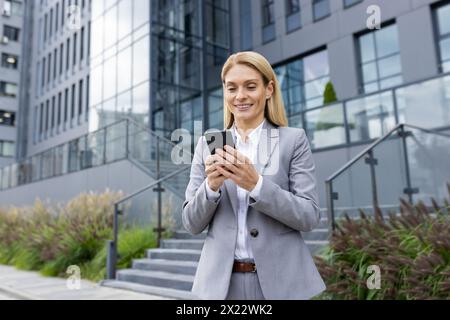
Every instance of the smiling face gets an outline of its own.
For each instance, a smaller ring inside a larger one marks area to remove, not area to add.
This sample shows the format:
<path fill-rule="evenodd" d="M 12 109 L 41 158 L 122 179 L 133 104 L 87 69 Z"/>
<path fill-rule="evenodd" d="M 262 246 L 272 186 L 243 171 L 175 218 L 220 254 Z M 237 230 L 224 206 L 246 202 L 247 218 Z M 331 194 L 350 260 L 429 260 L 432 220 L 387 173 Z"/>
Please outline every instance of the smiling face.
<path fill-rule="evenodd" d="M 260 73 L 254 69 L 246 65 L 240 64 L 236 64 L 229 70 L 225 76 L 224 83 L 224 96 L 229 108 L 234 117 L 237 127 L 243 129 L 255 128 L 263 121 L 266 102 L 272 95 L 273 91 L 273 82 L 271 81 L 266 86 Z"/>

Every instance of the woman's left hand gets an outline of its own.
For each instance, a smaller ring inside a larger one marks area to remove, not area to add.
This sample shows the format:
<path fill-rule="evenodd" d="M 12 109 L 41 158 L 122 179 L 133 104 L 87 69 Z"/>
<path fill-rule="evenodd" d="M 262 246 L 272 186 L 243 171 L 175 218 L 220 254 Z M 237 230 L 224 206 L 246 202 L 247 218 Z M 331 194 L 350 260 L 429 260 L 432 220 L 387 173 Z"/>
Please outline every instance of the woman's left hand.
<path fill-rule="evenodd" d="M 230 179 L 234 182 L 240 187 L 250 192 L 254 189 L 259 179 L 259 174 L 251 162 L 250 159 L 240 153 L 235 149 L 225 144 L 224 150 L 220 149 L 216 149 L 216 153 L 222 157 L 227 162 L 221 166 L 223 167 L 218 167 L 218 171 L 224 176 L 228 179 Z"/>

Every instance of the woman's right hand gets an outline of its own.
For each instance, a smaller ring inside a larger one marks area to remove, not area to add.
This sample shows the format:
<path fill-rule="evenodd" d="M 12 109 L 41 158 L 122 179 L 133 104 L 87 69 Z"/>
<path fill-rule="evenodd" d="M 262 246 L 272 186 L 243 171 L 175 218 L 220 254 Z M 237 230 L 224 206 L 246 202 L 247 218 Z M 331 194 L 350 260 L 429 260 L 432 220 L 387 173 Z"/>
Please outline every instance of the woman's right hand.
<path fill-rule="evenodd" d="M 206 167 L 205 172 L 207 177 L 207 181 L 208 185 L 212 191 L 217 192 L 223 184 L 226 179 L 226 177 L 221 174 L 217 169 L 218 166 L 221 166 L 224 161 L 224 159 L 215 153 L 214 155 L 210 155 L 206 158 L 205 165 Z"/>

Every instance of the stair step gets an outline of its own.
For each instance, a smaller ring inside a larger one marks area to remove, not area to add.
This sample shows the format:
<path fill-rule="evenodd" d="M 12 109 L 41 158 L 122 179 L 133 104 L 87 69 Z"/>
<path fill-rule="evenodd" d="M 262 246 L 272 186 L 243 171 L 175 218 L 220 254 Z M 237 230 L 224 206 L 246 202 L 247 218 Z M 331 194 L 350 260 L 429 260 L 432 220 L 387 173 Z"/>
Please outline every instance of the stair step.
<path fill-rule="evenodd" d="M 329 230 L 326 228 L 317 228 L 319 229 L 315 229 L 310 232 L 302 232 L 302 236 L 304 240 L 328 240 L 329 236 Z"/>
<path fill-rule="evenodd" d="M 159 287 L 141 284 L 130 282 L 115 280 L 103 280 L 100 284 L 101 286 L 119 289 L 133 291 L 133 292 L 142 293 L 160 296 L 174 299 L 189 300 L 193 300 L 197 299 L 193 294 L 187 291 L 183 290 L 179 290 L 168 288 Z"/>
<path fill-rule="evenodd" d="M 168 260 L 189 261 L 199 261 L 201 252 L 201 250 L 179 249 L 148 249 L 147 252 L 147 257 L 150 259 L 161 259 Z"/>
<path fill-rule="evenodd" d="M 194 261 L 178 261 L 174 260 L 152 259 L 141 259 L 137 260 L 133 260 L 133 269 L 153 271 L 159 271 L 170 272 L 180 274 L 191 275 L 195 275 L 198 263 Z"/>
<path fill-rule="evenodd" d="M 198 239 L 205 239 L 207 234 L 206 230 L 201 233 L 196 235 L 193 235 L 188 232 L 184 230 L 176 230 L 174 234 L 174 239 L 193 239 L 191 240 Z"/>
<path fill-rule="evenodd" d="M 167 272 L 159 271 L 153 271 L 130 269 L 125 269 L 117 272 L 117 280 L 121 281 L 130 282 L 158 287 L 169 288 L 173 289 L 180 290 L 190 291 L 194 280 L 194 276 L 190 275 L 176 274 Z"/>
<path fill-rule="evenodd" d="M 161 241 L 161 248 L 174 249 L 184 249 L 201 250 L 205 241 L 202 239 L 167 239 Z"/>
<path fill-rule="evenodd" d="M 329 244 L 329 241 L 323 240 L 305 240 L 305 243 L 313 256 L 320 253 L 320 250 Z"/>

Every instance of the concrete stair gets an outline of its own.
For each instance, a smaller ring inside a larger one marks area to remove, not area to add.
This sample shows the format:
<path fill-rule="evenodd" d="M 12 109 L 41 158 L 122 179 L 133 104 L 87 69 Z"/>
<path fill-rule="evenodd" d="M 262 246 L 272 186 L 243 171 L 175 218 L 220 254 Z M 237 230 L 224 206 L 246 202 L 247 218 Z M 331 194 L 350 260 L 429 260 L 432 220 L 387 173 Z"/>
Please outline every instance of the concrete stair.
<path fill-rule="evenodd" d="M 134 260 L 131 269 L 118 270 L 116 280 L 106 280 L 101 283 L 104 286 L 163 296 L 176 299 L 193 299 L 197 298 L 190 293 L 204 241 L 207 233 L 205 232 L 194 236 L 183 230 L 179 230 L 174 233 L 174 238 L 170 239 L 162 240 L 160 248 L 147 250 L 147 258 Z M 308 247 L 313 254 L 319 251 L 324 246 L 328 244 L 328 225 L 326 220 L 322 220 L 317 228 L 311 232 L 302 234 Z"/>

